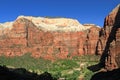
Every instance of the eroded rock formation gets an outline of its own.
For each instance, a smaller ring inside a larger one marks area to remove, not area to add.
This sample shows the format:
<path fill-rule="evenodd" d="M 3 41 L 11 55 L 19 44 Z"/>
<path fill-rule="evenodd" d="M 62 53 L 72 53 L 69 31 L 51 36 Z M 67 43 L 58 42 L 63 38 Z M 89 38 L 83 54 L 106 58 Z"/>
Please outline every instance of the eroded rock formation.
<path fill-rule="evenodd" d="M 120 5 L 119 5 L 114 9 L 113 10 L 105 19 L 104 26 L 102 30 L 101 28 L 100 34 L 100 38 L 98 42 L 97 49 L 97 54 L 102 54 L 101 60 L 101 64 L 102 62 L 107 70 L 112 70 L 118 68 L 120 64 L 120 58 L 119 60 L 120 56 L 119 57 L 120 53 Z"/>
<path fill-rule="evenodd" d="M 59 18 L 48 18 L 34 17 L 30 17 L 20 16 L 13 22 L 1 24 L 0 31 L 0 52 L 1 56 L 3 54 L 7 56 L 20 56 L 28 52 L 31 52 L 33 57 L 41 57 L 47 59 L 55 59 L 62 58 L 60 59 L 71 57 L 76 55 L 89 54 L 95 54 L 95 50 L 96 46 L 99 36 L 100 27 L 98 27 L 95 25 L 91 25 L 89 24 L 85 25 L 81 25 L 78 21 L 73 19 Z"/>

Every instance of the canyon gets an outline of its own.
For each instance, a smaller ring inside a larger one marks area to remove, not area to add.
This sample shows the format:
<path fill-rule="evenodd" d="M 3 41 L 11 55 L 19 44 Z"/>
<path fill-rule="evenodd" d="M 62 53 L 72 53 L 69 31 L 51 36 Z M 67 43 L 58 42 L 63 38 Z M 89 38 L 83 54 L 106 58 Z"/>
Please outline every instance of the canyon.
<path fill-rule="evenodd" d="M 97 55 L 101 55 L 100 64 L 104 66 L 106 70 L 111 70 L 116 69 L 120 67 L 120 49 L 120 5 L 118 5 L 105 19 L 103 28 L 93 24 L 80 24 L 77 20 L 73 19 L 65 18 L 49 18 L 41 17 L 23 16 L 19 16 L 15 21 L 11 22 L 1 23 L 0 26 L 0 55 L 4 55 L 9 57 L 20 56 L 21 56 L 27 53 L 31 53 L 31 56 L 37 58 L 42 58 L 50 60 L 63 59 L 67 58 L 71 58 L 75 56 L 87 55 L 91 55 L 93 54 Z"/>

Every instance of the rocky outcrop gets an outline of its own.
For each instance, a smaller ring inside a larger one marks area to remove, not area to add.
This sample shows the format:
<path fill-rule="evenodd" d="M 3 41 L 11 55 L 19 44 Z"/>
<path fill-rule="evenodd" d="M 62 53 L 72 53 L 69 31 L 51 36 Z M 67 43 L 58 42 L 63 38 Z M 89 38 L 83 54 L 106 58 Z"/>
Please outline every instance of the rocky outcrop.
<path fill-rule="evenodd" d="M 97 47 L 97 54 L 101 54 L 102 55 L 101 60 L 101 64 L 102 62 L 107 70 L 112 70 L 118 68 L 120 64 L 119 65 L 120 61 L 119 62 L 120 55 L 119 57 L 120 53 L 120 49 L 119 51 L 120 47 L 120 5 L 119 5 L 114 9 L 113 10 L 105 19 L 104 26 L 102 30 L 101 28 L 100 35 L 100 36 Z"/>
<path fill-rule="evenodd" d="M 56 33 L 56 31 L 63 32 L 73 32 L 86 30 L 86 28 L 76 20 L 75 19 L 63 18 L 48 18 L 38 17 L 24 16 L 20 16 L 16 19 L 23 18 L 25 18 L 30 21 L 37 27 L 41 29 L 46 32 L 49 31 L 53 31 L 51 32 L 55 31 Z"/>
<path fill-rule="evenodd" d="M 87 34 L 86 43 L 84 48 L 86 52 L 84 53 L 91 54 L 96 54 L 97 40 L 98 42 L 99 37 L 100 27 L 92 24 L 86 24 L 83 26 L 88 27 L 89 27 L 91 28 L 87 31 Z M 91 27 L 89 26 L 93 26 Z"/>
<path fill-rule="evenodd" d="M 73 19 L 59 18 L 48 18 L 34 17 L 30 17 L 20 16 L 13 22 L 9 23 L 1 24 L 0 31 L 0 52 L 1 56 L 3 54 L 7 56 L 20 56 L 28 52 L 32 53 L 31 57 L 32 56 L 37 58 L 41 57 L 43 58 L 52 60 L 60 58 L 60 59 L 69 58 L 74 57 L 72 56 L 77 56 L 85 54 L 95 54 L 97 42 L 99 38 L 99 34 L 100 28 L 95 25 L 91 25 L 89 24 L 85 25 L 81 25 L 78 21 Z M 10 24 L 8 25 L 5 27 L 6 24 Z"/>

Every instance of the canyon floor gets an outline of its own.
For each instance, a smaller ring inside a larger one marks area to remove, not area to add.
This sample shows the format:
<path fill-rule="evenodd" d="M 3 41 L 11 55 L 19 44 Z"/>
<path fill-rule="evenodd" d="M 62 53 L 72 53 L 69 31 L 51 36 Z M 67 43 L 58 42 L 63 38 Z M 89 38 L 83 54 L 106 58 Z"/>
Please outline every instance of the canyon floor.
<path fill-rule="evenodd" d="M 99 56 L 91 55 L 86 55 L 78 57 L 75 57 L 71 59 L 70 58 L 68 59 L 64 59 L 60 60 L 62 59 L 55 61 L 45 60 L 41 58 L 36 59 L 30 56 L 30 53 L 26 54 L 20 57 L 11 57 L 11 58 L 3 56 L 0 57 L 0 64 L 2 66 L 0 67 L 9 68 L 8 69 L 9 72 L 8 73 L 11 72 L 15 73 L 17 75 L 11 75 L 14 76 L 18 75 L 22 78 L 19 78 L 19 77 L 14 80 L 19 80 L 23 79 L 24 80 L 28 80 L 29 77 L 29 80 L 81 80 L 83 79 L 86 80 L 90 80 L 93 74 L 94 74 L 99 71 L 97 70 L 95 70 L 91 69 L 92 66 L 98 64 L 100 58 Z M 7 80 L 5 75 L 3 78 L 2 76 L 2 78 Z M 8 75 L 10 77 L 7 77 L 12 79 L 9 80 L 13 80 L 13 78 L 10 78 L 12 77 Z M 47 75 L 42 77 L 44 78 L 43 79 L 41 77 L 41 75 L 45 75 Z M 1 69 L 1 71 L 3 71 L 3 72 L 4 74 L 4 70 L 2 70 L 2 68 Z M 100 67 L 96 67 L 96 69 L 98 68 Z M 49 74 L 50 76 L 47 76 Z M 47 78 L 49 79 L 44 79 Z M 7 71 L 6 73 L 7 75 Z M 33 77 L 34 75 L 35 77 Z M 51 77 L 51 79 L 49 78 Z M 36 76 L 35 75 L 36 73 Z"/>

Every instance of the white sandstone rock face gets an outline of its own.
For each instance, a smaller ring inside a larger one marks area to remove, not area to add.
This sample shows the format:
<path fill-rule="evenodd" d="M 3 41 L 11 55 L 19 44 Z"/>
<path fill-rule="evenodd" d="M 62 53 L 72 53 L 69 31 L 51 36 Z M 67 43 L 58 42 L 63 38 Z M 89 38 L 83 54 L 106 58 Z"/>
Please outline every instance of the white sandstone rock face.
<path fill-rule="evenodd" d="M 20 16 L 16 19 L 24 18 L 30 20 L 35 26 L 44 31 L 53 31 L 68 32 L 72 32 L 83 31 L 87 29 L 89 29 L 94 25 L 86 25 L 88 26 L 80 24 L 76 19 L 64 18 L 49 18 L 39 17 L 25 16 Z M 7 22 L 3 23 L 0 23 L 0 30 L 9 29 L 9 30 L 12 29 L 13 25 L 14 22 Z"/>
<path fill-rule="evenodd" d="M 88 29 L 94 26 L 100 28 L 101 28 L 101 27 L 94 24 L 83 24 L 84 27 Z"/>
<path fill-rule="evenodd" d="M 25 16 L 20 16 L 16 19 L 25 18 L 33 22 L 33 24 L 34 24 L 39 28 L 45 31 L 54 31 L 69 32 L 81 31 L 91 28 L 89 27 L 85 27 L 76 20 L 75 19 L 65 18 L 49 18 L 39 17 Z"/>
<path fill-rule="evenodd" d="M 13 25 L 13 22 L 6 22 L 4 23 L 0 23 L 0 29 L 4 29 L 9 28 L 7 29 L 12 29 Z"/>

